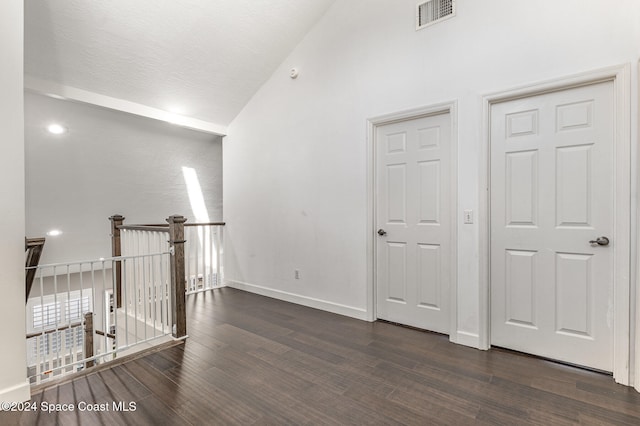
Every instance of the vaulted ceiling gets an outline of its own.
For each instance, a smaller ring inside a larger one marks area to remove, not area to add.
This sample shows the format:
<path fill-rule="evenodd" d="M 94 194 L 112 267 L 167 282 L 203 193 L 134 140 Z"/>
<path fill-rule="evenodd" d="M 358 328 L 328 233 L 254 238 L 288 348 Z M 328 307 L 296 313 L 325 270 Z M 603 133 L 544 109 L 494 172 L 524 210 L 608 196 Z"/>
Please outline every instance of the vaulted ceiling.
<path fill-rule="evenodd" d="M 41 0 L 25 0 L 25 72 L 27 76 L 195 118 L 224 126 L 231 122 L 248 101 L 335 0 Z"/>

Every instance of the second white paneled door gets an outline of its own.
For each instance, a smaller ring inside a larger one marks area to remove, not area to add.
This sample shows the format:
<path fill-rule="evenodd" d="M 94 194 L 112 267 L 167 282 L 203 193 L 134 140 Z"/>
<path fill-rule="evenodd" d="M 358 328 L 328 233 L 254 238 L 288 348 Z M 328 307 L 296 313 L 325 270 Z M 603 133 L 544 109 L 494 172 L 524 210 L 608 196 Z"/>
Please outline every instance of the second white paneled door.
<path fill-rule="evenodd" d="M 451 114 L 444 113 L 376 127 L 376 182 L 377 196 L 376 217 L 378 233 L 376 248 L 376 309 L 378 318 L 433 331 L 449 334 L 449 297 L 451 274 L 451 188 Z"/>
<path fill-rule="evenodd" d="M 614 190 L 614 98 L 612 81 L 493 104 L 491 111 L 491 344 L 607 371 L 613 371 L 613 278 Z"/>

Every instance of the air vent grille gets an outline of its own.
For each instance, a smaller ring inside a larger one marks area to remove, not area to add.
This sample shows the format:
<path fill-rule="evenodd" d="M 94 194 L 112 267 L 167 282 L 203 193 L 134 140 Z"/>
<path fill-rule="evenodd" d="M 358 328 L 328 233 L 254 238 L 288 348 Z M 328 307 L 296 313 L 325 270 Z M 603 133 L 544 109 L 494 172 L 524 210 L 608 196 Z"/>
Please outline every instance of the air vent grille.
<path fill-rule="evenodd" d="M 417 29 L 421 29 L 454 16 L 455 14 L 455 0 L 430 0 L 426 2 L 418 4 L 417 9 Z"/>

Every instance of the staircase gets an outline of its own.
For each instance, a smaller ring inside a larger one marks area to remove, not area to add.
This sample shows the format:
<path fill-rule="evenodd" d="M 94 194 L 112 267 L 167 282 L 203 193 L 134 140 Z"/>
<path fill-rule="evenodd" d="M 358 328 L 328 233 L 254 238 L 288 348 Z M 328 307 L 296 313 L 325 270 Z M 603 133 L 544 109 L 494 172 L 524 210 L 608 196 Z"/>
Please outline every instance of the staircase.
<path fill-rule="evenodd" d="M 25 249 L 26 253 L 25 258 L 25 268 L 26 301 L 29 297 L 36 272 L 36 266 L 38 266 L 45 242 L 45 238 L 25 238 Z"/>

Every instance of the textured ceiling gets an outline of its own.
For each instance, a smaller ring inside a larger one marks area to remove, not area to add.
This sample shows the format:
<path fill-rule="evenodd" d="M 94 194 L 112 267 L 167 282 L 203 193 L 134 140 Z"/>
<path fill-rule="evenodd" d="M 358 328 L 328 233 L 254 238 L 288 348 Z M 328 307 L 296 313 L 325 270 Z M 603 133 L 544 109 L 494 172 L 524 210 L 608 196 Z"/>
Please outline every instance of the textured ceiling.
<path fill-rule="evenodd" d="M 137 103 L 223 125 L 228 124 L 335 0 L 44 0 L 27 0 L 25 4 L 25 73 L 30 76 Z"/>

